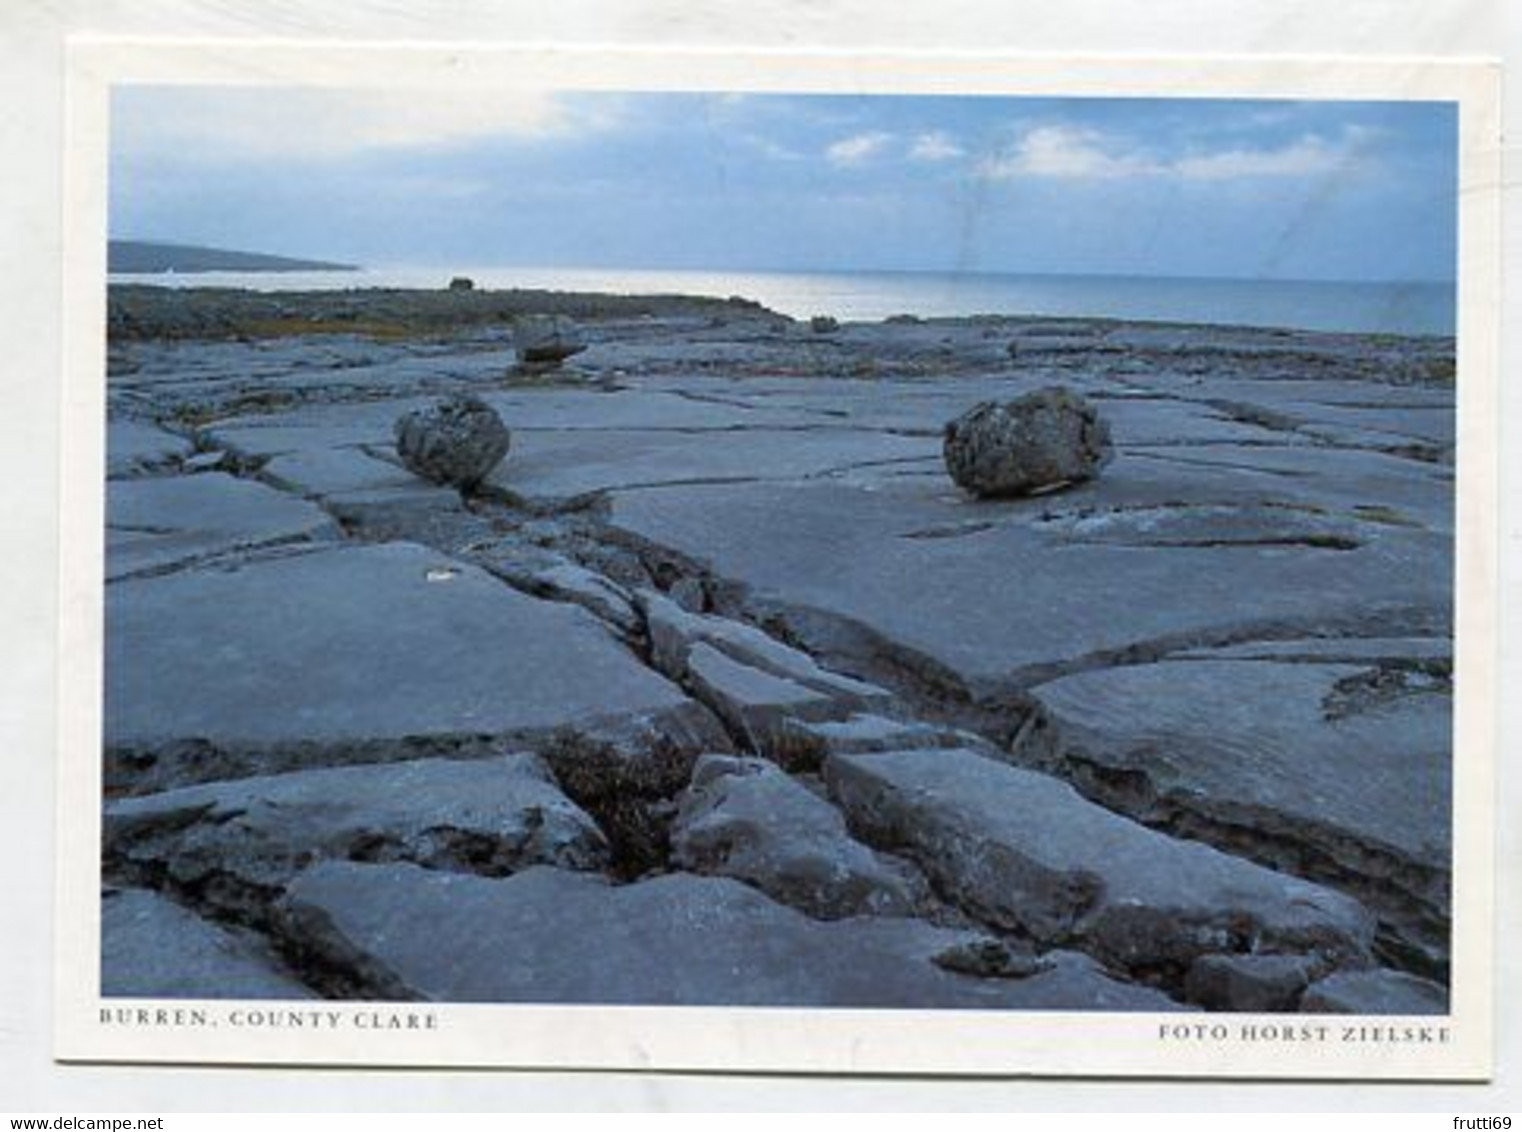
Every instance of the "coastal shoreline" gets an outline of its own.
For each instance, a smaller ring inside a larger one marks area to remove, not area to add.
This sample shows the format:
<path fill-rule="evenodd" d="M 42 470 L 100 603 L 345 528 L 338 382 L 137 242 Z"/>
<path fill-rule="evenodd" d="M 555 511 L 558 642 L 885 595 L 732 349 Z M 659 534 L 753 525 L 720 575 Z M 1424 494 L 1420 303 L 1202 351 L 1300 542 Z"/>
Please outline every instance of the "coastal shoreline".
<path fill-rule="evenodd" d="M 958 309 L 947 311 L 943 297 L 932 312 L 917 307 L 911 292 L 868 317 L 830 309 L 838 297 L 823 292 L 810 299 L 792 295 L 793 310 L 784 311 L 743 293 L 748 275 L 735 278 L 735 293 L 680 291 L 685 276 L 668 272 L 671 288 L 651 288 L 647 279 L 637 287 L 614 289 L 573 286 L 476 286 L 468 276 L 458 277 L 468 288 L 377 285 L 345 282 L 342 286 L 249 287 L 238 281 L 222 285 L 113 280 L 108 284 L 111 312 L 107 330 L 112 337 L 175 337 L 200 334 L 264 333 L 280 320 L 297 316 L 317 329 L 345 321 L 370 320 L 397 333 L 423 333 L 486 325 L 524 314 L 562 314 L 580 318 L 693 315 L 721 316 L 745 311 L 791 321 L 806 321 L 813 316 L 832 316 L 850 324 L 1026 320 L 1082 321 L 1102 325 L 1136 325 L 1162 327 L 1214 327 L 1272 333 L 1379 339 L 1392 337 L 1451 342 L 1453 333 L 1386 328 L 1306 327 L 1284 312 L 1280 318 L 1203 317 L 1158 311 L 1145 314 L 1095 313 L 1105 300 L 1094 298 L 1095 310 L 1043 307 L 1040 295 L 1026 296 L 1023 304 L 1010 296 L 1000 297 L 998 306 L 979 307 L 977 295 L 961 296 Z M 1188 300 L 1180 298 L 1178 311 L 1188 310 Z M 869 305 L 885 307 L 882 298 Z"/>

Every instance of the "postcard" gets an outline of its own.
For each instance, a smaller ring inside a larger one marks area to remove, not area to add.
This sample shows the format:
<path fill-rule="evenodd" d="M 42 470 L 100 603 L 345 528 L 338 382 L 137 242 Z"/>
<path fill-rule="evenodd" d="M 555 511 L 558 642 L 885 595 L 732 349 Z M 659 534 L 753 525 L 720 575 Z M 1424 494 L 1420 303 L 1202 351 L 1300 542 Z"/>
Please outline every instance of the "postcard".
<path fill-rule="evenodd" d="M 1490 1074 L 1498 220 L 1496 70 L 1482 64 L 767 55 L 76 40 L 70 49 L 63 639 L 70 658 L 62 715 L 56 1056 L 71 1061 L 1473 1081 Z"/>

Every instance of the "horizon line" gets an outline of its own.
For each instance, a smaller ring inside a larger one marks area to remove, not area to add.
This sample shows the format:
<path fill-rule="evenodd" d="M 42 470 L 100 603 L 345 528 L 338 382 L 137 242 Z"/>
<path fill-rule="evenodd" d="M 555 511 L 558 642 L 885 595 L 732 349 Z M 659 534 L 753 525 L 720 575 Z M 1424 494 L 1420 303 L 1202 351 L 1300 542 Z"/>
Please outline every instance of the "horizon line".
<path fill-rule="evenodd" d="M 454 274 L 489 270 L 658 273 L 720 275 L 892 275 L 990 278 L 1005 277 L 1164 280 L 1191 282 L 1266 283 L 1363 286 L 1456 286 L 1457 275 L 1420 278 L 1328 278 L 1258 275 L 1206 275 L 1125 271 L 1074 271 L 997 268 L 966 269 L 942 267 L 693 266 L 563 263 L 559 264 L 503 262 L 451 265 L 446 261 L 424 262 L 415 261 L 367 262 L 360 258 L 353 267 L 360 271 L 412 270 L 442 271 Z M 190 243 L 182 239 L 109 235 L 108 242 L 151 243 L 194 250 L 349 263 L 346 257 L 314 252 L 256 251 L 219 245 Z M 120 275 L 157 275 L 169 272 L 107 272 Z"/>

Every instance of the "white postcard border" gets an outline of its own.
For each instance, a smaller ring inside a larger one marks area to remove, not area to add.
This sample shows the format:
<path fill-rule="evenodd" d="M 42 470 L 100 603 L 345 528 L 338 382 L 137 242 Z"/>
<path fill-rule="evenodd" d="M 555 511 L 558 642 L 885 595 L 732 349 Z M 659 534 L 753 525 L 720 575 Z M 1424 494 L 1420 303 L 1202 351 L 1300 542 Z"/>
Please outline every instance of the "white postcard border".
<path fill-rule="evenodd" d="M 665 48 L 594 48 L 145 41 L 80 37 L 68 49 L 64 275 L 65 364 L 61 443 L 61 654 L 55 1056 L 68 1061 L 405 1066 L 494 1066 L 749 1071 L 1480 1081 L 1490 1075 L 1493 1035 L 1493 926 L 1497 625 L 1496 593 L 1500 234 L 1499 73 L 1487 61 L 1243 57 L 1227 60 L 754 52 Z M 129 82 L 421 86 L 456 90 L 495 85 L 570 89 L 812 92 L 1454 100 L 1460 104 L 1460 218 L 1454 917 L 1452 1013 L 1444 1019 L 632 1007 L 302 1004 L 102 999 L 99 994 L 99 755 L 102 636 L 106 136 L 109 86 Z M 1442 1028 L 1447 1040 L 1390 1041 L 1390 1033 L 1432 1034 Z M 290 1024 L 289 1011 L 312 1016 L 300 1028 Z M 1300 1028 L 1327 1028 L 1320 1040 Z"/>

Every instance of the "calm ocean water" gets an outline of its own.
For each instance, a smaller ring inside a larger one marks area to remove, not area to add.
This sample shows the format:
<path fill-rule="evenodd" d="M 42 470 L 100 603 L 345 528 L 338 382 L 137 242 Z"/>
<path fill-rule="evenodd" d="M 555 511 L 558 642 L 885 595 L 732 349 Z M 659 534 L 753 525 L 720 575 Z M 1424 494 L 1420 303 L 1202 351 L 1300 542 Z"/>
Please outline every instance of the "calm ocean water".
<path fill-rule="evenodd" d="M 1096 317 L 1372 333 L 1452 335 L 1455 327 L 1455 285 L 1443 282 L 1377 283 L 910 272 L 832 272 L 808 273 L 498 267 L 397 267 L 344 272 L 210 273 L 111 276 L 111 280 L 177 286 L 228 286 L 264 290 L 336 289 L 374 287 L 439 288 L 455 275 L 467 275 L 481 288 L 533 288 L 639 294 L 740 295 L 795 318 L 829 314 L 843 321 L 876 321 L 900 313 L 934 317 L 986 314 Z"/>

